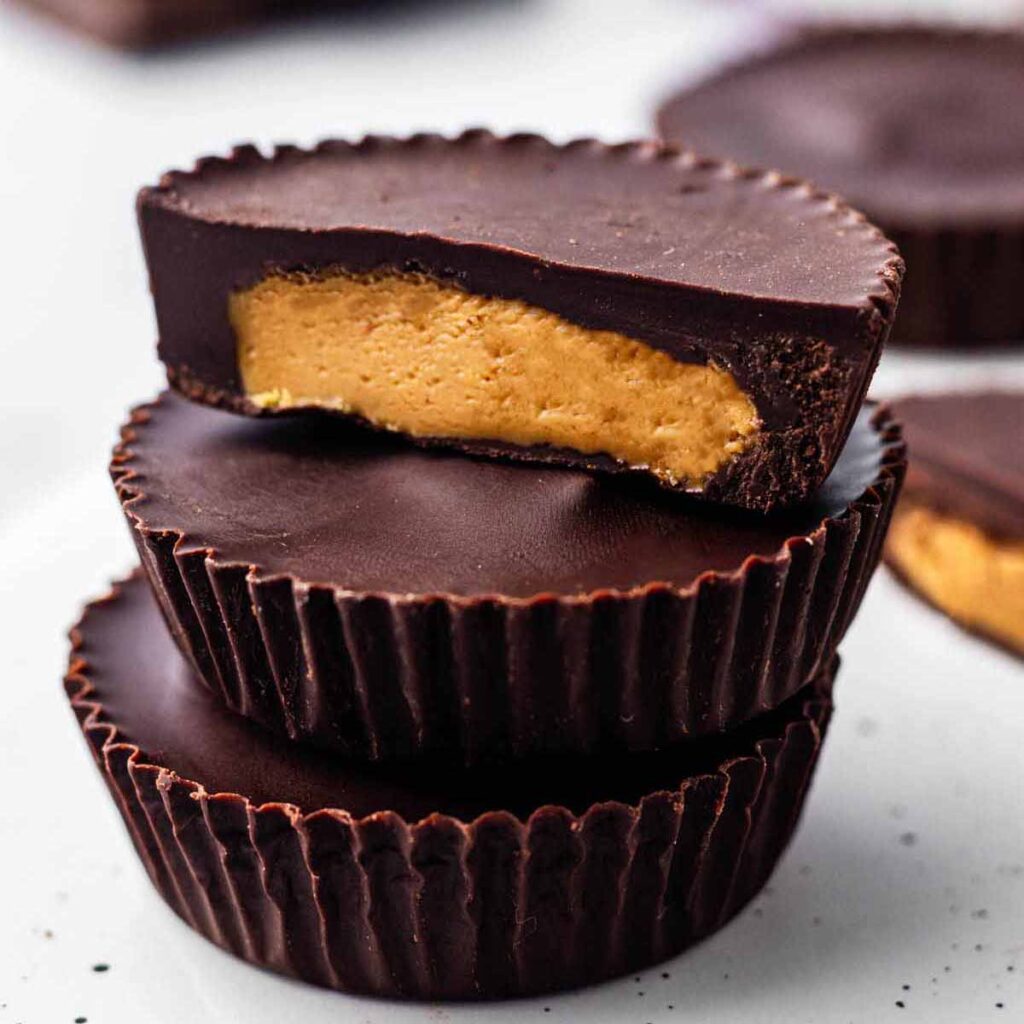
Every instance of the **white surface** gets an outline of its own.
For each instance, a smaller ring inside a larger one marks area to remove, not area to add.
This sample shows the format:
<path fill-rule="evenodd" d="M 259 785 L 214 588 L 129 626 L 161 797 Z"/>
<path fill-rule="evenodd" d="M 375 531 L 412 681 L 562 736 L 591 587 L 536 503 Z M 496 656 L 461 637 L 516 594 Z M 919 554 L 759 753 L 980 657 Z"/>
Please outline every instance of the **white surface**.
<path fill-rule="evenodd" d="M 133 223 L 132 192 L 163 169 L 241 139 L 310 141 L 321 135 L 487 123 L 500 129 L 539 128 L 561 137 L 590 132 L 613 138 L 643 134 L 652 97 L 725 47 L 732 20 L 751 17 L 742 7 L 701 7 L 675 0 L 527 0 L 331 22 L 141 61 L 82 47 L 13 11 L 0 8 L 0 289 L 2 304 L 0 419 L 0 612 L 4 699 L 0 717 L 0 1024 L 170 1022 L 455 1022 L 570 1021 L 837 1024 L 915 1020 L 951 1023 L 1024 1020 L 1024 672 L 1018 663 L 963 636 L 880 574 L 846 644 L 837 718 L 801 832 L 770 887 L 733 925 L 699 949 L 641 977 L 562 997 L 490 1007 L 408 1007 L 323 993 L 252 970 L 213 949 L 173 918 L 150 890 L 66 707 L 59 684 L 67 655 L 63 634 L 81 602 L 132 563 L 132 552 L 105 473 L 108 450 L 125 408 L 159 387 L 151 317 Z M 877 390 L 1024 379 L 1024 358 L 959 361 L 887 356 Z"/>

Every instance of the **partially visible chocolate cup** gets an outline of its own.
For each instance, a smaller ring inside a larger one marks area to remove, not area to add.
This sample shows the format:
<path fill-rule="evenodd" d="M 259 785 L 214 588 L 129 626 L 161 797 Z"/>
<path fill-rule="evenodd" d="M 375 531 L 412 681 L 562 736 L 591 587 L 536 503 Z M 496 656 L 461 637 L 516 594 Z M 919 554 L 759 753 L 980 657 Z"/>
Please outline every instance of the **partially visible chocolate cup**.
<path fill-rule="evenodd" d="M 811 24 L 778 33 L 750 54 L 670 97 L 656 112 L 657 131 L 663 138 L 755 166 L 768 166 L 804 176 L 862 209 L 897 245 L 908 266 L 892 337 L 892 345 L 962 349 L 1024 343 L 1024 123 L 1018 107 L 1024 84 L 1024 31 L 955 26 Z"/>
<path fill-rule="evenodd" d="M 912 454 L 906 487 L 896 510 L 885 548 L 886 563 L 911 589 L 964 628 L 1024 658 L 1024 392 L 989 390 L 972 392 L 906 396 L 895 401 L 895 412 L 905 424 Z"/>
<path fill-rule="evenodd" d="M 20 0 L 21 4 L 61 23 L 68 29 L 107 45 L 127 50 L 150 50 L 207 37 L 220 35 L 246 26 L 322 9 L 345 6 L 344 0 L 257 0 Z"/>
<path fill-rule="evenodd" d="M 692 741 L 659 754 L 537 761 L 473 772 L 438 766 L 383 768 L 357 764 L 284 740 L 222 706 L 199 684 L 163 629 L 158 609 L 141 576 L 133 577 L 90 606 L 76 629 L 66 687 L 76 715 L 150 878 L 176 914 L 211 941 L 251 963 L 343 991 L 419 999 L 477 999 L 534 994 L 604 979 L 663 960 L 722 926 L 763 886 L 795 828 L 831 711 L 832 666 L 782 706 L 724 737 Z"/>
<path fill-rule="evenodd" d="M 328 416 L 252 421 L 167 394 L 134 412 L 111 468 L 133 537 L 173 635 L 203 681 L 227 706 L 290 736 L 375 762 L 437 753 L 466 764 L 551 751 L 649 750 L 734 727 L 790 698 L 829 661 L 853 616 L 874 568 L 905 464 L 898 429 L 883 410 L 862 412 L 835 472 L 810 504 L 770 517 L 729 513 L 631 481 L 574 470 L 481 460 L 416 447 Z"/>

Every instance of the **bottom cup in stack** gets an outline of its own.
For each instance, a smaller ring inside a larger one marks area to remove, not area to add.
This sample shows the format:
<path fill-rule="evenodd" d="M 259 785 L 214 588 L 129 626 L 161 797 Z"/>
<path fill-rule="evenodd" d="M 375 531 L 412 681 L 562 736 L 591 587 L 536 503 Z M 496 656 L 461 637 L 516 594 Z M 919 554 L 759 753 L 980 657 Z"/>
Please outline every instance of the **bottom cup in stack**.
<path fill-rule="evenodd" d="M 173 910 L 208 939 L 254 964 L 345 991 L 414 998 L 489 998 L 546 992 L 611 977 L 664 959 L 719 928 L 763 886 L 795 827 L 831 711 L 832 665 L 780 705 L 721 735 L 692 739 L 654 753 L 545 757 L 468 771 L 460 766 L 380 766 L 290 741 L 228 709 L 197 679 L 175 645 L 145 582 L 136 574 L 89 607 L 75 630 L 66 690 L 150 878 Z"/>

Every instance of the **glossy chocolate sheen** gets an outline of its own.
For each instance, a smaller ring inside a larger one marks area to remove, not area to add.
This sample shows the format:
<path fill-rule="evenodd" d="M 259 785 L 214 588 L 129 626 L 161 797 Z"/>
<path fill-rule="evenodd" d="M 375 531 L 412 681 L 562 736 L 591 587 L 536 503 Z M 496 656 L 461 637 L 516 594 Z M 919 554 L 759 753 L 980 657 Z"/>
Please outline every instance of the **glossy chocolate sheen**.
<path fill-rule="evenodd" d="M 191 927 L 242 959 L 321 985 L 348 991 L 418 999 L 482 999 L 558 990 L 643 968 L 678 952 L 723 925 L 762 887 L 795 827 L 831 710 L 832 668 L 788 704 L 723 740 L 686 745 L 660 756 L 525 763 L 486 773 L 456 772 L 423 765 L 385 773 L 283 741 L 219 706 L 190 674 L 169 639 L 146 584 L 137 576 L 89 608 L 76 630 L 66 686 L 73 708 L 149 875 L 163 898 Z"/>
<path fill-rule="evenodd" d="M 556 751 L 655 750 L 687 737 L 729 730 L 790 698 L 832 658 L 874 570 L 904 466 L 898 430 L 882 411 L 865 410 L 830 481 L 807 507 L 769 516 L 723 512 L 631 479 L 426 450 L 326 415 L 258 421 L 195 404 L 168 392 L 134 414 L 114 455 L 111 471 L 140 557 L 180 647 L 205 683 L 227 706 L 294 738 L 376 762 L 438 753 L 466 764 Z"/>
<path fill-rule="evenodd" d="M 989 391 L 910 396 L 896 400 L 895 413 L 904 424 L 911 457 L 906 486 L 907 496 L 941 512 L 972 522 L 998 537 L 1017 540 L 1024 539 L 1024 396 L 1021 392 Z"/>
<path fill-rule="evenodd" d="M 445 595 L 528 599 L 543 594 L 573 597 L 604 591 L 629 591 L 658 582 L 687 588 L 704 573 L 738 571 L 750 557 L 775 557 L 789 540 L 814 532 L 826 518 L 840 516 L 878 477 L 887 451 L 864 412 L 831 478 L 807 506 L 768 516 L 714 509 L 630 479 L 594 475 L 583 471 L 468 458 L 460 454 L 420 449 L 392 436 L 364 430 L 328 414 L 257 421 L 192 404 L 171 393 L 146 407 L 129 443 L 130 456 L 116 467 L 131 471 L 129 513 L 147 532 L 179 532 L 178 550 L 211 549 L 218 561 L 256 567 L 263 578 L 281 575 L 346 591 L 403 596 Z"/>
<path fill-rule="evenodd" d="M 1024 335 L 1024 308 L 1017 285 L 1024 270 L 1024 119 L 1020 118 L 1019 99 L 1024 92 L 1024 34 L 1009 32 L 930 27 L 853 28 L 825 26 L 798 31 L 669 99 L 657 113 L 657 127 L 663 138 L 753 165 L 778 167 L 833 190 L 864 211 L 896 241 L 909 267 L 893 341 L 951 347 L 1020 340 Z"/>
<path fill-rule="evenodd" d="M 139 196 L 139 218 L 159 326 L 159 351 L 174 385 L 190 396 L 255 413 L 241 391 L 227 297 L 276 271 L 333 269 L 419 271 L 479 294 L 522 300 L 589 328 L 612 330 L 643 341 L 685 362 L 716 362 L 730 371 L 755 404 L 764 426 L 756 443 L 712 478 L 703 489 L 710 498 L 761 509 L 803 497 L 827 476 L 859 407 L 895 311 L 903 265 L 889 242 L 857 214 L 799 183 L 739 169 L 648 143 L 608 147 L 589 140 L 558 147 L 533 135 L 500 139 L 479 130 L 456 137 L 368 138 L 359 143 L 327 142 L 308 152 L 285 146 L 267 158 L 244 146 L 227 159 L 205 159 L 190 173 L 172 172 Z M 536 446 L 503 451 L 534 460 L 583 462 L 608 468 L 612 463 Z"/>

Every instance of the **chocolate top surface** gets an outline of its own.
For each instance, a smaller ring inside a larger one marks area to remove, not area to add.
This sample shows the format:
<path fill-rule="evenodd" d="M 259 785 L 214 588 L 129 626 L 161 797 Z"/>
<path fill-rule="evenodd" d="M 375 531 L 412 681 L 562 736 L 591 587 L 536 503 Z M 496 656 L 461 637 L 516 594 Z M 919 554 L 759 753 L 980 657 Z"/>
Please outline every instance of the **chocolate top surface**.
<path fill-rule="evenodd" d="M 966 518 L 999 535 L 1024 539 L 1024 392 L 984 391 L 906 397 L 895 401 L 893 413 L 904 425 L 910 458 L 905 494 L 916 497 L 936 508 Z"/>
<path fill-rule="evenodd" d="M 1019 110 L 1024 91 L 1024 34 L 915 27 L 860 29 L 835 27 L 810 29 L 770 50 L 726 69 L 666 102 L 658 114 L 661 135 L 712 154 L 726 154 L 741 162 L 794 172 L 838 193 L 890 229 L 904 224 L 1024 220 L 1024 119 Z"/>
<path fill-rule="evenodd" d="M 539 262 L 538 272 L 553 266 L 794 303 L 864 308 L 872 295 L 888 301 L 891 287 L 879 278 L 892 253 L 886 240 L 849 210 L 800 189 L 647 143 L 609 147 L 590 141 L 560 147 L 534 136 L 495 137 L 485 132 L 470 132 L 454 140 L 422 135 L 408 140 L 370 138 L 360 143 L 328 142 L 309 152 L 287 147 L 268 159 L 245 147 L 228 160 L 203 160 L 192 173 L 172 172 L 157 189 L 143 190 L 140 204 L 177 210 L 205 222 L 317 233 L 365 231 L 444 240 L 449 243 L 521 254 Z"/>
<path fill-rule="evenodd" d="M 552 758 L 472 771 L 419 762 L 413 771 L 408 766 L 372 767 L 282 739 L 226 708 L 196 680 L 171 639 L 146 583 L 139 575 L 121 585 L 118 596 L 90 607 L 79 629 L 79 655 L 88 663 L 84 674 L 94 689 L 89 698 L 103 706 L 102 719 L 118 729 L 117 739 L 139 745 L 145 761 L 170 769 L 212 792 L 237 793 L 258 804 L 270 802 L 293 803 L 308 813 L 325 807 L 345 810 L 357 818 L 388 809 L 413 822 L 436 812 L 469 821 L 488 811 L 506 810 L 524 818 L 541 806 L 554 803 L 580 814 L 596 801 L 617 800 L 632 804 L 653 791 L 678 789 L 685 777 L 713 771 L 731 758 L 754 754 L 757 740 L 781 735 L 789 722 L 803 718 L 802 707 L 812 693 L 806 689 L 776 710 L 718 739 L 692 741 L 656 754 L 607 755 L 597 759 Z"/>
<path fill-rule="evenodd" d="M 685 587 L 706 571 L 737 571 L 749 556 L 777 556 L 787 540 L 813 532 L 826 517 L 841 515 L 877 479 L 887 446 L 871 421 L 871 409 L 863 410 L 834 472 L 809 504 L 765 516 L 705 506 L 633 478 L 475 458 L 458 453 L 421 449 L 388 434 L 371 432 L 324 414 L 253 420 L 189 402 L 165 392 L 136 425 L 121 487 L 138 496 L 127 506 L 141 529 L 180 531 L 182 549 L 213 548 L 219 561 L 257 566 L 263 576 L 282 575 L 353 591 L 398 594 L 498 595 L 522 598 L 548 592 L 572 596 L 606 589 L 627 590 L 657 581 Z"/>

